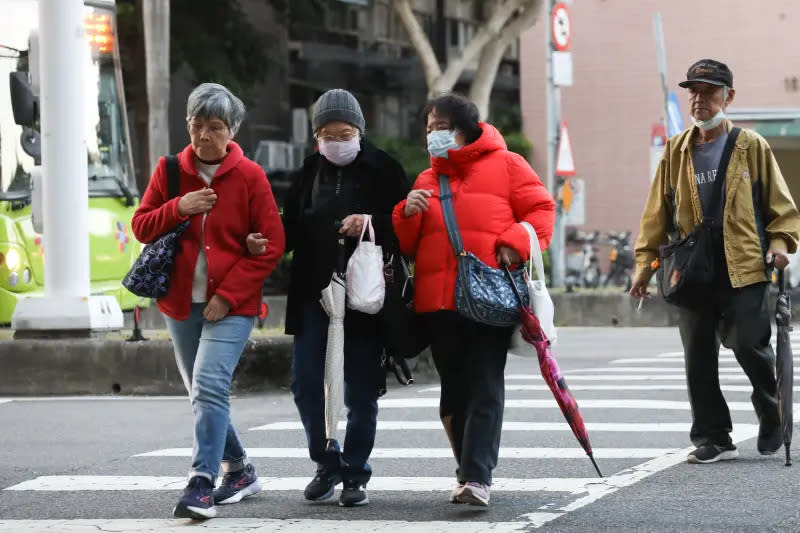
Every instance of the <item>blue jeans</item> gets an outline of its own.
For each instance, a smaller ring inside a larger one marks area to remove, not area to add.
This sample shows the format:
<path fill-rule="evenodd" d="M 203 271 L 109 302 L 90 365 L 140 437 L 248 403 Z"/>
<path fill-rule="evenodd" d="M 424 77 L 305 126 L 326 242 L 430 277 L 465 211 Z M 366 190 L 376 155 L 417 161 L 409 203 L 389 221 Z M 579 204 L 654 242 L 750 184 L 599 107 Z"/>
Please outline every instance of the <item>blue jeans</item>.
<path fill-rule="evenodd" d="M 225 471 L 240 471 L 246 463 L 246 453 L 230 421 L 230 391 L 233 374 L 253 326 L 253 317 L 241 316 L 229 316 L 217 322 L 206 321 L 202 314 L 206 303 L 192 303 L 190 316 L 182 322 L 165 316 L 167 328 L 173 341 L 175 356 L 178 368 L 190 397 L 194 418 L 194 443 L 192 469 L 188 477 L 203 476 L 215 483 L 221 462 Z"/>
<path fill-rule="evenodd" d="M 303 310 L 302 334 L 295 336 L 291 388 L 307 436 L 310 458 L 318 464 L 318 469 L 330 472 L 339 470 L 344 480 L 353 480 L 365 483 L 371 478 L 371 467 L 367 462 L 374 445 L 377 422 L 379 389 L 382 382 L 382 370 L 380 366 L 381 344 L 379 335 L 354 335 L 345 330 L 344 360 L 345 396 L 344 400 L 347 408 L 347 424 L 342 452 L 327 453 L 324 410 L 325 401 L 323 388 L 328 318 L 318 303 L 307 303 Z"/>

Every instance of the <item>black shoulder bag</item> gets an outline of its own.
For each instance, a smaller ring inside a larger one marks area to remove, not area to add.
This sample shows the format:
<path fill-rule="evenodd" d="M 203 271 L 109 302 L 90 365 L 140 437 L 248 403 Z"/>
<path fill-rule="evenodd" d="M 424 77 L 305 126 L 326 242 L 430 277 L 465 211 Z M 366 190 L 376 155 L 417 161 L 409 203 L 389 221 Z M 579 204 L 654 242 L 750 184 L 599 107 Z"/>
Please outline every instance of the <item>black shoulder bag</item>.
<path fill-rule="evenodd" d="M 122 285 L 132 293 L 140 297 L 159 298 L 167 295 L 175 259 L 178 249 L 180 237 L 189 225 L 189 219 L 180 223 L 174 228 L 143 248 L 130 270 L 122 281 Z M 179 193 L 179 178 L 178 159 L 175 155 L 166 156 L 166 164 L 168 188 L 168 200 L 177 197 Z"/>
<path fill-rule="evenodd" d="M 692 307 L 707 297 L 715 275 L 714 224 L 716 219 L 704 215 L 703 221 L 682 239 L 659 248 L 659 267 L 657 271 L 657 279 L 659 291 L 666 302 L 685 307 Z M 721 158 L 718 170 L 719 179 L 715 180 L 711 202 L 712 207 L 720 205 L 723 184 L 726 178 L 727 169 L 740 128 L 733 128 L 729 133 Z M 675 218 L 676 205 L 673 205 L 673 222 Z M 722 209 L 719 214 L 721 220 Z"/>

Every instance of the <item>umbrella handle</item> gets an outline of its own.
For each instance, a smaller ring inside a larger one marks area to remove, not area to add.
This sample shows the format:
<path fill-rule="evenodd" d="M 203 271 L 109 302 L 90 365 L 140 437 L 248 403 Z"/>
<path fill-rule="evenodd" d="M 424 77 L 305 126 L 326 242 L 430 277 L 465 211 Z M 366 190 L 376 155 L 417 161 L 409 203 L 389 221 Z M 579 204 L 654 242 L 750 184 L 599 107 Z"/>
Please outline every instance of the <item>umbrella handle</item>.
<path fill-rule="evenodd" d="M 520 303 L 521 307 L 523 304 L 523 300 L 519 291 L 516 285 L 509 269 L 507 265 L 503 265 L 503 269 L 505 272 L 509 280 L 512 287 L 514 293 Z"/>

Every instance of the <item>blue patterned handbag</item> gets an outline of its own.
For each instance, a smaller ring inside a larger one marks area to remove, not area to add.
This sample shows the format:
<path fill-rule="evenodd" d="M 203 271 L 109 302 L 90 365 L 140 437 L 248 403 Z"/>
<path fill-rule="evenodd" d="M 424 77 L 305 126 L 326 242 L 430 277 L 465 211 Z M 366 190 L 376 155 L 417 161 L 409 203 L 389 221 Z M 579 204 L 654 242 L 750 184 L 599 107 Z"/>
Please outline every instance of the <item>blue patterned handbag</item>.
<path fill-rule="evenodd" d="M 167 295 L 176 254 L 178 250 L 180 238 L 189 225 L 189 220 L 186 220 L 151 243 L 145 246 L 132 267 L 122 281 L 122 285 L 132 293 L 140 297 L 159 298 Z M 179 195 L 179 177 L 177 156 L 166 156 L 167 178 L 168 182 L 169 200 Z"/>
<path fill-rule="evenodd" d="M 445 223 L 450 241 L 458 259 L 458 274 L 456 284 L 456 309 L 462 316 L 481 323 L 494 326 L 511 326 L 519 323 L 519 302 L 504 271 L 490 267 L 473 254 L 464 250 L 452 202 L 452 196 L 447 175 L 439 175 L 440 197 Z M 523 299 L 522 306 L 529 306 L 529 297 L 523 268 L 512 272 L 511 276 Z"/>

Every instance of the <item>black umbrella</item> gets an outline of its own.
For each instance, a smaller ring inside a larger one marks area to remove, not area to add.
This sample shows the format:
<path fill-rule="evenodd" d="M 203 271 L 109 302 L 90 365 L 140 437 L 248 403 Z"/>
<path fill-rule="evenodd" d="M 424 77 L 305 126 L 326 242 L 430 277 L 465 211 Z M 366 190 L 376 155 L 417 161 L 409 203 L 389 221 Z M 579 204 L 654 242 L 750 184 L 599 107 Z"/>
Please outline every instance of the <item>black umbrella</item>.
<path fill-rule="evenodd" d="M 790 336 L 792 329 L 790 325 L 791 317 L 791 297 L 785 286 L 784 271 L 780 270 L 778 274 L 778 282 L 779 290 L 776 305 L 777 344 L 776 348 L 777 356 L 776 362 L 777 382 L 777 390 L 786 458 L 786 466 L 792 466 L 790 450 L 793 428 L 793 357 Z"/>

